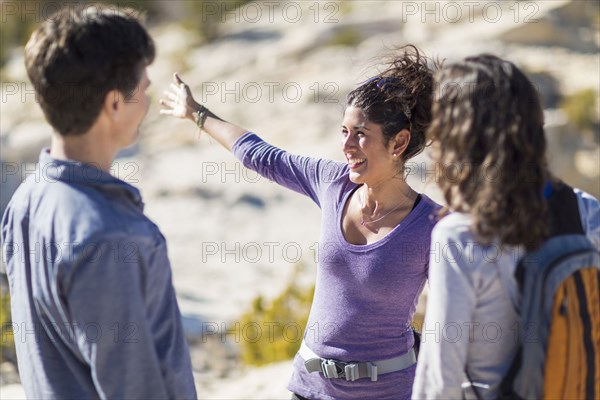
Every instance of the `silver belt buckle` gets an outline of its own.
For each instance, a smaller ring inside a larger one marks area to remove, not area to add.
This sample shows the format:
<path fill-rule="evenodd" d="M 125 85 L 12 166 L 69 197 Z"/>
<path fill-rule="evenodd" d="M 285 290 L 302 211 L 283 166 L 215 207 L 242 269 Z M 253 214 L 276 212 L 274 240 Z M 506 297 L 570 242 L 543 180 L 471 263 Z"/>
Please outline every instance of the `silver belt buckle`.
<path fill-rule="evenodd" d="M 370 378 L 372 382 L 374 382 L 378 380 L 378 367 L 374 363 L 370 362 L 368 364 L 367 362 L 368 370 L 368 375 Z"/>
<path fill-rule="evenodd" d="M 351 364 L 347 364 L 344 368 L 345 373 L 345 377 L 347 381 L 353 381 L 359 378 L 359 368 L 358 364 L 352 363 Z"/>
<path fill-rule="evenodd" d="M 331 360 L 323 360 L 321 363 L 321 368 L 323 373 L 325 377 L 330 379 L 333 378 L 338 378 L 338 374 L 336 365 L 335 361 Z"/>

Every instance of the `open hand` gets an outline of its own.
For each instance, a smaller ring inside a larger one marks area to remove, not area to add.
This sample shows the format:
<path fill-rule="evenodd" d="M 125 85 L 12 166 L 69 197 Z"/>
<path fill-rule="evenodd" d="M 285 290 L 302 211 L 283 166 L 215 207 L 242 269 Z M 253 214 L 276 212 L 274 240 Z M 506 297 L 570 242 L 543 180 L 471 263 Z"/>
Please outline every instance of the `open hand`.
<path fill-rule="evenodd" d="M 161 99 L 159 104 L 165 108 L 160 109 L 160 114 L 171 115 L 175 117 L 184 119 L 187 118 L 194 120 L 193 113 L 201 107 L 194 99 L 188 85 L 183 82 L 177 73 L 174 73 L 173 78 L 174 82 L 170 84 L 170 88 L 164 92 L 168 100 Z"/>

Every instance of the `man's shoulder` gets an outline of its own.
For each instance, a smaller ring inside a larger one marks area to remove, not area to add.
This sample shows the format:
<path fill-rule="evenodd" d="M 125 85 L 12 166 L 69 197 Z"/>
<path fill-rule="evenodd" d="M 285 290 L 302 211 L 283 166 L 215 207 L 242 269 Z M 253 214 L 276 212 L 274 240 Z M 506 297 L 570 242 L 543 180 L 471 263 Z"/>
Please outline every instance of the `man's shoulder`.
<path fill-rule="evenodd" d="M 13 213 L 15 219 L 28 218 L 30 226 L 43 231 L 51 230 L 58 234 L 57 240 L 68 240 L 83 241 L 90 237 L 128 235 L 133 236 L 144 235 L 145 231 L 149 236 L 154 229 L 154 224 L 130 201 L 124 198 L 112 197 L 93 187 L 74 184 L 58 180 L 52 181 L 37 181 L 33 179 L 27 179 L 17 190 L 7 209 L 6 213 Z"/>

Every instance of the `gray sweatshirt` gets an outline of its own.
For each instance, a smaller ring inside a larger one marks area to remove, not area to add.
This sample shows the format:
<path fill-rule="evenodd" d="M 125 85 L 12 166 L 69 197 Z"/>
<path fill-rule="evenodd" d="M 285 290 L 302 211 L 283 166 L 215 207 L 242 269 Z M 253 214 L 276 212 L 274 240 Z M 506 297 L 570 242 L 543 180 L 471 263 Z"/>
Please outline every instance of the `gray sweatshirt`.
<path fill-rule="evenodd" d="M 486 399 L 496 398 L 499 386 L 515 355 L 518 345 L 519 301 L 516 282 L 513 275 L 517 262 L 525 254 L 523 249 L 492 244 L 486 247 L 477 244 L 471 229 L 471 220 L 468 214 L 455 213 L 443 218 L 434 228 L 432 234 L 429 273 L 429 292 L 425 320 L 422 333 L 422 343 L 412 395 L 412 399 L 463 399 L 463 386 L 467 398 L 475 398 L 464 370 L 466 365 L 480 397 Z M 576 190 L 582 223 L 588 237 L 600 250 L 600 205 L 596 199 L 586 193 Z"/>

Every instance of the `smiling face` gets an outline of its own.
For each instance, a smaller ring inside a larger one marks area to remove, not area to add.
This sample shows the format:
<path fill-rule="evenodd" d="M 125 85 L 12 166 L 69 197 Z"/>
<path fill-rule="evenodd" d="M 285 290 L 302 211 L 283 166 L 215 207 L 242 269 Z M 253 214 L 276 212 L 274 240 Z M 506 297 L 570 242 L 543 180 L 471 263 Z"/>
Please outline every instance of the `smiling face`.
<path fill-rule="evenodd" d="M 361 109 L 354 106 L 348 106 L 345 110 L 342 127 L 342 149 L 350 169 L 350 180 L 355 183 L 363 183 L 373 187 L 395 177 L 400 173 L 398 158 L 400 157 L 398 149 L 394 147 L 394 140 L 390 140 L 387 146 L 380 125 L 368 121 Z"/>

